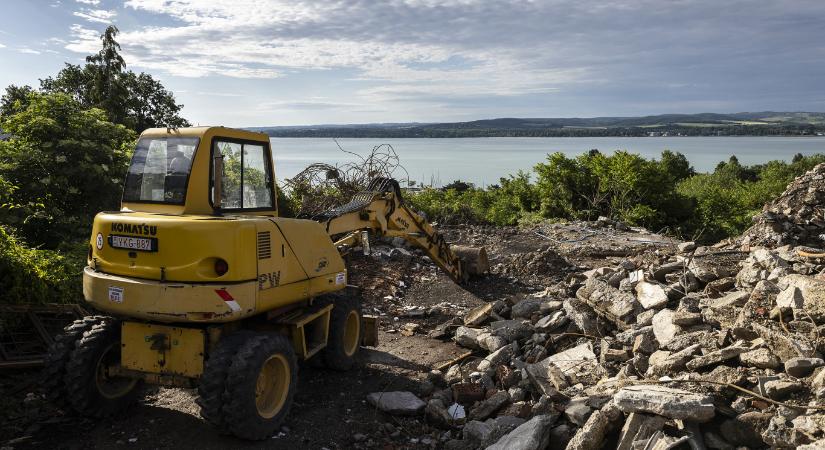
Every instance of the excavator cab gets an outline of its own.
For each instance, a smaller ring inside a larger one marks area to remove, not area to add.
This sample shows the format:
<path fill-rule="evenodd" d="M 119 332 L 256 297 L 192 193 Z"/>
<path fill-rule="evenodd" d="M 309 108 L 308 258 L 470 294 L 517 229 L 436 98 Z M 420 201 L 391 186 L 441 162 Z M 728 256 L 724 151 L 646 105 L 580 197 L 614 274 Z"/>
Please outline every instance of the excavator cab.
<path fill-rule="evenodd" d="M 120 411 L 137 397 L 141 383 L 198 388 L 202 417 L 227 432 L 246 439 L 264 439 L 278 429 L 289 410 L 297 381 L 297 359 L 314 359 L 332 369 L 345 370 L 354 366 L 361 344 L 375 344 L 378 320 L 363 315 L 356 289 L 348 285 L 348 274 L 341 252 L 366 243 L 365 234 L 402 238 L 420 248 L 455 281 L 464 282 L 471 273 L 483 273 L 488 265 L 483 249 L 455 248 L 403 202 L 397 181 L 379 178 L 349 203 L 310 220 L 279 217 L 271 145 L 266 134 L 216 127 L 180 129 L 150 129 L 141 133 L 125 181 L 121 210 L 101 212 L 94 219 L 87 267 L 83 271 L 83 293 L 88 304 L 101 313 L 73 323 L 52 347 L 47 364 L 51 369 L 47 389 L 82 415 L 105 416 Z"/>

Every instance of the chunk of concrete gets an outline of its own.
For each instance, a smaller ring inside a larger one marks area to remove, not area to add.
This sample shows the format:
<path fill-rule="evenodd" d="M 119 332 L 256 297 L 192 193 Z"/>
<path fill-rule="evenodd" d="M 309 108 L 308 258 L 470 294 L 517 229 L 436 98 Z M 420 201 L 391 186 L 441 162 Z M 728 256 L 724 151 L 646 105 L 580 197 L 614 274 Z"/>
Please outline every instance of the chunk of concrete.
<path fill-rule="evenodd" d="M 479 333 L 477 329 L 461 326 L 456 329 L 455 333 L 454 340 L 457 344 L 463 347 L 473 349 L 478 348 L 477 338 Z"/>
<path fill-rule="evenodd" d="M 658 283 L 654 283 L 645 281 L 641 281 L 636 285 L 635 290 L 637 299 L 645 309 L 649 309 L 658 308 L 665 305 L 668 301 L 666 286 Z"/>
<path fill-rule="evenodd" d="M 573 438 L 567 443 L 566 450 L 597 450 L 601 448 L 605 437 L 611 430 L 618 426 L 620 420 L 622 415 L 620 410 L 611 401 L 601 409 L 592 413 L 586 423 L 581 427 Z"/>
<path fill-rule="evenodd" d="M 672 320 L 675 313 L 669 309 L 663 309 L 653 316 L 652 325 L 654 334 L 661 347 L 662 346 L 666 346 L 681 330 L 679 326 L 674 324 Z"/>
<path fill-rule="evenodd" d="M 481 372 L 491 371 L 495 369 L 496 366 L 510 361 L 516 354 L 519 348 L 517 343 L 513 342 L 513 343 L 502 347 L 489 355 L 477 365 L 477 370 Z"/>
<path fill-rule="evenodd" d="M 507 391 L 498 391 L 487 399 L 480 402 L 471 410 L 469 418 L 473 420 L 485 420 L 491 416 L 510 401 L 510 397 Z"/>
<path fill-rule="evenodd" d="M 542 450 L 546 448 L 549 442 L 551 427 L 555 421 L 555 417 L 547 415 L 539 415 L 519 426 L 509 433 L 501 438 L 494 444 L 488 447 L 487 450 Z"/>
<path fill-rule="evenodd" d="M 583 426 L 593 411 L 587 404 L 587 398 L 581 398 L 579 399 L 574 399 L 566 406 L 564 413 L 568 420 L 578 426 Z"/>
<path fill-rule="evenodd" d="M 550 356 L 539 362 L 528 365 L 525 369 L 530 380 L 538 390 L 546 395 L 554 395 L 557 388 L 552 380 L 559 377 L 557 370 L 574 384 L 578 382 L 579 374 L 591 372 L 597 364 L 597 359 L 591 343 L 587 342 L 578 346 Z"/>
<path fill-rule="evenodd" d="M 407 391 L 392 391 L 390 392 L 375 392 L 367 395 L 368 402 L 382 411 L 392 415 L 402 415 L 411 416 L 419 414 L 426 407 L 426 403 L 412 393 Z"/>
<path fill-rule="evenodd" d="M 614 396 L 614 400 L 619 409 L 626 413 L 640 412 L 645 413 L 650 413 L 674 419 L 705 422 L 711 419 L 715 414 L 715 409 L 712 397 L 683 390 L 657 385 L 637 385 L 623 388 Z"/>
<path fill-rule="evenodd" d="M 765 342 L 765 343 L 780 360 L 788 360 L 797 357 L 810 357 L 814 356 L 815 350 L 812 345 L 798 336 L 792 338 L 783 333 L 778 332 L 757 323 L 752 323 L 751 327 Z"/>
<path fill-rule="evenodd" d="M 619 442 L 615 450 L 633 450 L 633 441 L 645 441 L 651 437 L 655 432 L 660 430 L 664 427 L 666 420 L 660 416 L 637 413 L 630 413 L 626 419 L 620 435 Z"/>
<path fill-rule="evenodd" d="M 750 297 L 750 293 L 747 291 L 736 291 L 714 300 L 709 303 L 710 308 L 715 311 L 722 311 L 734 307 L 740 307 L 744 305 Z"/>
<path fill-rule="evenodd" d="M 492 310 L 492 303 L 488 303 L 472 309 L 468 311 L 464 318 L 464 325 L 469 326 L 477 326 L 482 324 L 491 318 Z"/>
<path fill-rule="evenodd" d="M 717 364 L 727 360 L 735 358 L 743 353 L 747 352 L 750 348 L 742 346 L 731 346 L 697 357 L 686 363 L 686 369 L 693 371 L 705 367 Z"/>
<path fill-rule="evenodd" d="M 804 389 L 805 386 L 801 383 L 793 381 L 777 380 L 769 381 L 764 383 L 764 390 L 766 395 L 772 399 L 777 400 L 784 400 L 794 393 Z"/>
<path fill-rule="evenodd" d="M 534 299 L 528 298 L 522 300 L 515 304 L 511 308 L 511 316 L 514 318 L 523 318 L 528 319 L 535 313 L 539 312 L 541 307 L 542 299 Z"/>
<path fill-rule="evenodd" d="M 807 377 L 809 375 L 818 367 L 825 365 L 825 361 L 823 359 L 810 357 L 811 358 L 797 357 L 785 361 L 784 365 L 785 371 L 787 374 L 797 378 Z"/>
<path fill-rule="evenodd" d="M 621 291 L 595 278 L 590 278 L 576 293 L 577 298 L 592 307 L 596 313 L 604 317 L 616 325 L 619 329 L 625 329 L 635 322 L 635 316 L 643 309 L 634 295 L 628 292 Z"/>
<path fill-rule="evenodd" d="M 488 439 L 492 432 L 492 427 L 483 421 L 473 420 L 465 424 L 462 430 L 463 439 L 473 442 L 477 446 Z"/>
<path fill-rule="evenodd" d="M 491 334 L 495 336 L 499 336 L 510 342 L 530 337 L 534 331 L 532 326 L 527 322 L 519 320 L 504 320 L 500 321 L 495 321 L 489 324 Z"/>
<path fill-rule="evenodd" d="M 773 355 L 769 349 L 765 348 L 760 348 L 758 349 L 743 353 L 739 355 L 740 362 L 744 365 L 761 369 L 775 369 L 779 367 L 781 363 L 777 357 Z"/>
<path fill-rule="evenodd" d="M 556 311 L 538 320 L 534 325 L 535 329 L 543 332 L 547 332 L 552 331 L 564 325 L 568 322 L 568 318 L 564 311 Z"/>
<path fill-rule="evenodd" d="M 804 303 L 804 298 L 800 289 L 796 286 L 790 286 L 778 294 L 776 298 L 776 305 L 780 307 L 799 309 L 803 307 Z"/>

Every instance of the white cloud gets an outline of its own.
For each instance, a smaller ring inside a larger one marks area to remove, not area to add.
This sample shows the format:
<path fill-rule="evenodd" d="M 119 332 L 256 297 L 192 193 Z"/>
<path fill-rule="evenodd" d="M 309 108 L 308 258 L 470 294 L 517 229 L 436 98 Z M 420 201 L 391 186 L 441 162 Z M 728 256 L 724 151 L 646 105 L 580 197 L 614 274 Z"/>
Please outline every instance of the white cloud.
<path fill-rule="evenodd" d="M 37 55 L 41 54 L 41 52 L 33 49 L 27 48 L 23 47 L 25 48 L 21 48 L 17 49 L 18 52 L 24 54 L 30 54 Z"/>
<path fill-rule="evenodd" d="M 85 8 L 78 11 L 73 12 L 74 16 L 82 18 L 88 21 L 97 23 L 110 24 L 117 15 L 116 11 L 103 10 L 99 9 L 89 9 Z"/>
<path fill-rule="evenodd" d="M 69 43 L 64 47 L 68 50 L 79 53 L 88 54 L 92 54 L 98 52 L 100 48 L 100 32 L 90 29 L 78 24 L 73 24 L 70 28 L 70 33 L 71 37 Z"/>
<path fill-rule="evenodd" d="M 6 46 L 4 44 L 0 43 L 0 48 L 5 48 Z"/>
<path fill-rule="evenodd" d="M 74 0 L 78 3 L 85 4 L 89 5 L 96 6 L 100 4 L 100 0 Z"/>
<path fill-rule="evenodd" d="M 562 96 L 575 91 L 601 103 L 600 95 L 621 89 L 628 98 L 682 85 L 685 98 L 701 90 L 728 93 L 756 80 L 751 74 L 764 72 L 762 91 L 776 84 L 770 81 L 785 74 L 768 75 L 769 69 L 783 67 L 786 72 L 820 74 L 823 70 L 803 71 L 806 62 L 825 55 L 823 46 L 815 44 L 825 12 L 825 4 L 817 0 L 801 0 L 793 13 L 781 1 L 753 9 L 746 0 L 704 0 L 663 3 L 657 0 L 626 0 L 599 4 L 570 0 L 524 1 L 512 0 L 412 0 L 327 2 L 323 0 L 125 0 L 123 16 L 136 11 L 151 18 L 132 28 L 122 27 L 119 39 L 129 66 L 184 77 L 274 78 L 334 71 L 346 80 L 351 96 L 344 105 L 402 102 L 435 105 L 448 102 L 466 109 L 479 97 L 498 99 Z M 86 54 L 98 51 L 99 32 L 73 24 L 67 49 Z M 104 23 L 115 17 L 113 11 L 85 9 L 74 15 L 96 23 Z M 310 102 L 298 105 L 308 109 L 334 106 Z"/>

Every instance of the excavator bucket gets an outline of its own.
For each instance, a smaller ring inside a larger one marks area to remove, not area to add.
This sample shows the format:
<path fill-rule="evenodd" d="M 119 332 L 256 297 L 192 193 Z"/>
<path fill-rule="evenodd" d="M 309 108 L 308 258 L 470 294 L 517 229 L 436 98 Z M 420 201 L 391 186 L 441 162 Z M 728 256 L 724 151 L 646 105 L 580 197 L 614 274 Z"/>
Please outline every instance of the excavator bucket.
<path fill-rule="evenodd" d="M 451 250 L 461 261 L 463 267 L 469 276 L 475 276 L 481 275 L 489 270 L 489 262 L 487 253 L 485 247 L 474 247 L 455 245 L 451 245 Z"/>

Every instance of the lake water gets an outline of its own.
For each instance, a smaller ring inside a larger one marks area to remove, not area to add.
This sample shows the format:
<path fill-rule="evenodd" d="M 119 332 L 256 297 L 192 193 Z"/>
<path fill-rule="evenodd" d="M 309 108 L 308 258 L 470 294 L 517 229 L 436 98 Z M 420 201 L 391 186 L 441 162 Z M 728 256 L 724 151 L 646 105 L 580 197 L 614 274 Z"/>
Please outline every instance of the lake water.
<path fill-rule="evenodd" d="M 523 169 L 529 170 L 537 163 L 544 161 L 548 153 L 561 152 L 573 157 L 595 148 L 607 154 L 617 150 L 626 150 L 647 157 L 658 157 L 664 149 L 683 153 L 698 172 L 713 171 L 717 163 L 735 154 L 742 164 L 754 164 L 774 160 L 789 160 L 797 153 L 808 155 L 825 152 L 825 137 L 620 137 L 572 138 L 494 138 L 444 139 L 426 138 L 392 139 L 337 139 L 345 150 L 366 155 L 378 144 L 390 144 L 399 156 L 401 164 L 409 174 L 410 179 L 439 186 L 457 179 L 473 182 L 481 186 L 497 183 L 499 178 Z M 271 138 L 278 179 L 290 178 L 313 162 L 322 162 L 335 165 L 356 160 L 353 156 L 341 151 L 331 138 Z M 398 169 L 394 175 L 399 179 L 406 179 L 405 171 Z"/>

